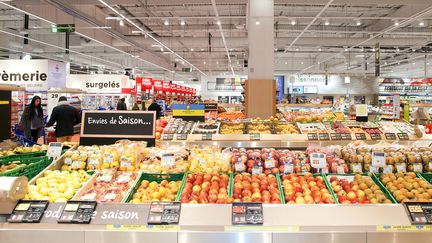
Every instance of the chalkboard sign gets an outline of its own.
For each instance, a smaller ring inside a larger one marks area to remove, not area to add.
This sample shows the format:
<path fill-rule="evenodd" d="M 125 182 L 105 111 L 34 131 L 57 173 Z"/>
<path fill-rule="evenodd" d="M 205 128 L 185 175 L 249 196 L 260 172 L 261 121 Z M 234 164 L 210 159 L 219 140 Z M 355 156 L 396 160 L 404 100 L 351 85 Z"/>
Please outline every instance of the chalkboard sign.
<path fill-rule="evenodd" d="M 117 138 L 155 138 L 155 112 L 151 111 L 83 111 L 82 118 L 81 133 L 81 137 L 108 138 L 114 137 Z"/>
<path fill-rule="evenodd" d="M 218 109 L 218 104 L 216 103 L 205 103 L 204 106 L 205 112 L 210 111 L 217 111 Z"/>

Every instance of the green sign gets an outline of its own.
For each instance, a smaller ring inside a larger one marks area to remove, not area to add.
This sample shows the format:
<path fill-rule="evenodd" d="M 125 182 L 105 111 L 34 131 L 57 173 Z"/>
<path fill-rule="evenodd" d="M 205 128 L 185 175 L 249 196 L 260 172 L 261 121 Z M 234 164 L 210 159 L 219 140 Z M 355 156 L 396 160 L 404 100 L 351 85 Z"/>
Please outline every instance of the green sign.
<path fill-rule="evenodd" d="M 190 67 L 186 68 L 182 68 L 182 72 L 190 72 L 188 73 L 192 72 L 192 68 Z"/>
<path fill-rule="evenodd" d="M 409 122 L 410 118 L 409 104 L 404 104 L 403 107 L 404 120 L 407 122 Z"/>
<path fill-rule="evenodd" d="M 76 32 L 75 31 L 75 24 L 56 24 L 51 26 L 51 32 L 56 33 Z"/>

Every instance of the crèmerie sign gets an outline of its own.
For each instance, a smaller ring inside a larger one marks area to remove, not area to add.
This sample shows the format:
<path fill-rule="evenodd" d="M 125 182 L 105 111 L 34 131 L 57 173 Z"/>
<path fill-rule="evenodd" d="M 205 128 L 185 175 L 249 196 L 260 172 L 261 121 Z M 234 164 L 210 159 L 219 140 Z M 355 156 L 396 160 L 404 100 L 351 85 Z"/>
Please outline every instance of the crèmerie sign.
<path fill-rule="evenodd" d="M 81 133 L 81 137 L 104 138 L 155 138 L 155 111 L 83 111 L 82 118 Z"/>

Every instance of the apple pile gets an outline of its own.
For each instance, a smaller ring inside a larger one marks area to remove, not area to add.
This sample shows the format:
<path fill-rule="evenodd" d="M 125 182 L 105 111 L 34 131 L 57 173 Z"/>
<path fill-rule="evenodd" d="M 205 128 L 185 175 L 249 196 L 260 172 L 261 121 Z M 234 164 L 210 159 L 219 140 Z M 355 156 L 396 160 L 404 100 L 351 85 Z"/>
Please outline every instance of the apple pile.
<path fill-rule="evenodd" d="M 142 180 L 139 187 L 133 195 L 133 200 L 132 198 L 131 203 L 144 203 L 148 202 L 157 201 L 171 202 L 175 200 L 176 196 L 181 184 L 181 181 L 171 181 L 163 180 L 159 183 L 155 181 L 151 182 L 147 180 Z"/>
<path fill-rule="evenodd" d="M 258 174 L 265 173 L 263 174 L 292 173 L 294 172 L 299 173 L 309 172 L 311 168 L 307 161 L 306 153 L 300 152 L 294 152 L 287 149 L 281 150 L 276 150 L 272 148 L 255 149 L 233 148 L 231 161 L 232 165 L 232 171 L 239 172 L 245 172 L 253 174 Z"/>
<path fill-rule="evenodd" d="M 386 197 L 379 187 L 374 182 L 370 177 L 358 174 L 353 177 L 354 178 L 342 176 L 331 176 L 330 181 L 332 188 L 336 195 L 339 203 L 344 204 L 354 204 L 358 203 L 363 204 L 383 204 L 392 203 Z"/>
<path fill-rule="evenodd" d="M 408 173 L 395 173 L 397 174 L 389 173 L 385 173 L 380 176 L 380 180 L 393 195 L 398 202 L 411 202 L 409 201 L 418 202 L 432 202 L 432 185 L 425 181 L 417 177 L 415 173 L 410 172 Z"/>
<path fill-rule="evenodd" d="M 220 204 L 227 204 L 232 203 L 233 199 L 228 196 L 228 192 L 229 176 L 226 174 L 222 174 L 220 175 L 216 173 L 210 174 L 196 173 L 198 174 L 188 174 L 186 180 L 180 200 L 182 203 L 201 204 L 215 203 Z"/>
<path fill-rule="evenodd" d="M 305 175 L 291 174 L 282 176 L 282 182 L 286 203 L 291 204 L 335 204 L 334 200 L 330 192 L 326 187 L 323 177 L 319 176 L 315 177 L 310 173 L 303 174 Z"/>
<path fill-rule="evenodd" d="M 267 175 L 263 174 L 257 175 L 252 175 L 248 173 L 241 173 L 243 174 L 238 174 L 234 177 L 233 194 L 232 196 L 235 202 L 260 202 L 270 204 L 280 204 L 281 202 L 276 176 L 271 174 Z"/>

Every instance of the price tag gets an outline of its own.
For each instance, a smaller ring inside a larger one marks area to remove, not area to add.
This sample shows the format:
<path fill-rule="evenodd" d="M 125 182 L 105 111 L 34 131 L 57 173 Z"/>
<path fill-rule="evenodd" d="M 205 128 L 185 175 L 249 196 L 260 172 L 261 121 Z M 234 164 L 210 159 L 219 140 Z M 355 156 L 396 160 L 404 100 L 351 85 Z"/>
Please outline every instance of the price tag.
<path fill-rule="evenodd" d="M 423 171 L 423 167 L 421 163 L 415 163 L 417 164 L 413 164 L 413 168 L 414 172 L 422 172 Z"/>
<path fill-rule="evenodd" d="M 259 225 L 263 224 L 263 212 L 262 203 L 254 202 L 248 202 L 250 203 L 242 202 L 234 202 L 232 205 L 232 224 L 235 225 Z"/>
<path fill-rule="evenodd" d="M 337 166 L 337 174 L 345 174 L 345 171 L 343 166 Z"/>
<path fill-rule="evenodd" d="M 285 174 L 288 174 L 293 173 L 294 169 L 292 164 L 286 164 L 284 165 L 284 169 L 283 173 Z"/>
<path fill-rule="evenodd" d="M 262 174 L 262 167 L 258 166 L 254 166 L 252 169 L 252 174 L 253 174 L 257 175 Z"/>
<path fill-rule="evenodd" d="M 181 203 L 179 202 L 152 202 L 150 206 L 147 222 L 150 225 L 161 225 L 178 224 L 179 222 L 180 215 L 181 211 Z"/>
<path fill-rule="evenodd" d="M 45 211 L 48 206 L 48 201 L 26 200 L 20 200 L 15 207 L 12 213 L 8 219 L 9 224 L 10 223 L 39 223 L 41 220 Z"/>
<path fill-rule="evenodd" d="M 131 167 L 132 163 L 132 161 L 130 157 L 122 156 L 120 162 L 120 167 L 129 168 Z"/>
<path fill-rule="evenodd" d="M 318 135 L 315 133 L 309 133 L 307 134 L 308 140 L 318 140 Z"/>
<path fill-rule="evenodd" d="M 319 172 L 324 173 L 328 173 L 329 172 L 327 167 L 320 169 L 321 171 Z M 307 171 L 303 171 L 305 172 L 301 172 L 304 173 L 309 172 Z"/>
<path fill-rule="evenodd" d="M 162 136 L 162 140 L 173 140 L 174 134 L 170 134 L 164 133 Z"/>
<path fill-rule="evenodd" d="M 310 156 L 310 161 L 311 167 L 316 168 L 322 168 L 326 167 L 326 155 L 322 153 L 311 153 Z"/>
<path fill-rule="evenodd" d="M 99 165 L 99 160 L 98 158 L 90 157 L 88 160 L 88 166 L 91 166 L 95 168 L 96 169 Z"/>
<path fill-rule="evenodd" d="M 381 134 L 377 133 L 373 133 L 375 134 L 370 134 L 372 140 L 382 140 Z"/>
<path fill-rule="evenodd" d="M 250 134 L 250 140 L 252 141 L 256 141 L 260 140 L 260 134 L 256 133 L 254 134 Z"/>
<path fill-rule="evenodd" d="M 378 167 L 370 166 L 369 169 L 371 173 L 378 173 L 379 172 L 379 168 Z"/>
<path fill-rule="evenodd" d="M 391 165 L 386 165 L 385 167 L 384 165 L 383 172 L 384 173 L 392 173 L 393 171 L 393 166 Z"/>
<path fill-rule="evenodd" d="M 357 140 L 366 140 L 367 138 L 366 139 L 366 134 L 364 133 L 356 133 L 355 135 Z"/>
<path fill-rule="evenodd" d="M 397 172 L 406 172 L 406 165 L 404 164 L 396 164 L 396 168 Z"/>
<path fill-rule="evenodd" d="M 245 165 L 241 162 L 236 162 L 234 166 L 237 173 L 238 172 L 244 172 L 245 170 Z"/>
<path fill-rule="evenodd" d="M 396 134 L 392 133 L 385 133 L 385 136 L 387 140 L 396 140 Z"/>
<path fill-rule="evenodd" d="M 202 140 L 205 141 L 212 140 L 212 135 L 214 134 L 209 134 L 211 133 L 207 134 L 202 134 Z"/>
<path fill-rule="evenodd" d="M 412 230 L 421 230 L 430 231 L 432 228 L 429 228 L 425 229 L 425 227 L 429 227 L 425 224 L 432 224 L 432 203 L 430 202 L 404 202 L 403 204 L 406 210 L 405 210 L 412 224 L 416 225 L 414 229 L 409 229 Z"/>
<path fill-rule="evenodd" d="M 175 165 L 175 159 L 174 154 L 163 154 L 161 158 L 161 166 L 166 167 L 171 167 Z"/>
<path fill-rule="evenodd" d="M 330 140 L 330 137 L 328 133 L 320 133 L 318 134 L 319 140 Z"/>
<path fill-rule="evenodd" d="M 330 134 L 332 140 L 342 140 L 342 135 L 339 133 L 334 133 Z"/>
<path fill-rule="evenodd" d="M 352 167 L 353 172 L 356 173 L 360 173 L 364 172 L 362 170 L 362 165 L 360 164 L 353 164 Z"/>
<path fill-rule="evenodd" d="M 351 134 L 347 133 L 343 133 L 342 135 L 341 133 L 342 139 L 343 140 L 352 140 L 352 138 Z"/>
<path fill-rule="evenodd" d="M 62 143 L 56 142 L 52 142 L 51 144 L 50 142 L 47 151 L 46 156 L 50 158 L 57 158 L 61 156 L 62 152 Z"/>
<path fill-rule="evenodd" d="M 97 204 L 95 201 L 69 201 L 64 207 L 60 217 L 58 220 L 58 223 L 81 224 L 88 224 L 90 223 Z"/>
<path fill-rule="evenodd" d="M 398 133 L 397 136 L 398 136 L 400 140 L 409 140 L 409 137 L 407 133 Z"/>
<path fill-rule="evenodd" d="M 274 168 L 275 166 L 274 160 L 271 158 L 267 158 L 265 161 L 265 168 L 268 169 Z"/>
<path fill-rule="evenodd" d="M 384 167 L 386 165 L 385 160 L 385 153 L 381 152 L 373 152 L 372 155 L 372 166 L 375 167 Z"/>
<path fill-rule="evenodd" d="M 106 163 L 112 163 L 114 159 L 114 158 L 113 154 L 106 153 L 108 154 L 104 154 L 103 162 Z"/>
<path fill-rule="evenodd" d="M 181 134 L 177 134 L 176 139 L 179 140 L 187 140 L 188 136 L 188 134 L 183 133 Z"/>

